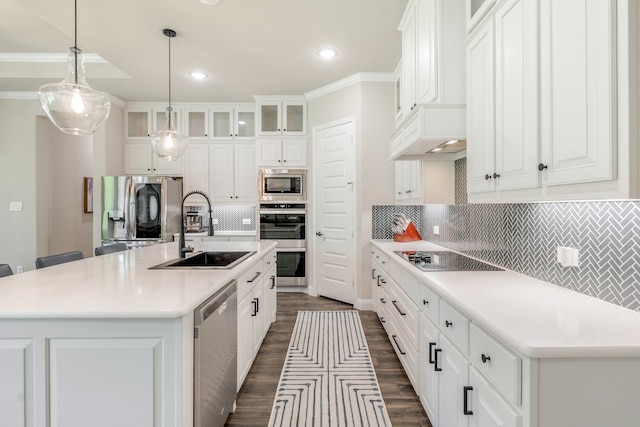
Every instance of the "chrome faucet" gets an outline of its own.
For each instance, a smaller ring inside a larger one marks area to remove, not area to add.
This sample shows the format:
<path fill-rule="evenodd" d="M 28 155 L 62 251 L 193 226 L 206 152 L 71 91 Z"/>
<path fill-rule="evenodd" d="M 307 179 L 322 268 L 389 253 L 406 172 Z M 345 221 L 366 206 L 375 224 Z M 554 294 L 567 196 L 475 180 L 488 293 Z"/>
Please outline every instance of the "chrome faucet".
<path fill-rule="evenodd" d="M 207 202 L 209 211 L 209 215 L 208 236 L 213 236 L 214 234 L 212 216 L 212 209 L 210 201 L 208 197 L 203 191 L 194 190 L 187 193 L 182 200 L 180 211 L 180 223 L 179 246 L 179 258 L 185 258 L 187 252 L 193 252 L 194 248 L 191 246 L 186 246 L 185 240 L 184 219 L 184 204 L 187 198 L 193 194 L 199 194 L 203 196 Z"/>

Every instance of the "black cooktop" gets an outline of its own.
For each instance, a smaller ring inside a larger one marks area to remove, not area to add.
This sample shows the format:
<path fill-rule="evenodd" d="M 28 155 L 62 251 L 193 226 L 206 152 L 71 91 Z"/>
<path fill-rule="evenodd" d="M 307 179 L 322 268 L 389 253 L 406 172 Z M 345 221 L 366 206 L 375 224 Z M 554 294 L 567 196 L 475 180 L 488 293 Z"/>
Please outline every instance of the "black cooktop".
<path fill-rule="evenodd" d="M 423 271 L 504 271 L 503 269 L 468 257 L 454 252 L 444 251 L 395 251 L 395 253 L 407 261 L 413 264 L 419 269 Z"/>

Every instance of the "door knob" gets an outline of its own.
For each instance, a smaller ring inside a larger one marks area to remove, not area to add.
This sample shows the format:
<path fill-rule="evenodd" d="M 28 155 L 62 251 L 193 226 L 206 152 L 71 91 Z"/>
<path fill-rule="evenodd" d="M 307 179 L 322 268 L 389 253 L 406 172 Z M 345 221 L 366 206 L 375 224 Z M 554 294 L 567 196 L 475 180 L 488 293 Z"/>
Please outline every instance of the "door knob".
<path fill-rule="evenodd" d="M 322 232 L 318 231 L 314 234 L 316 234 L 316 236 L 318 236 L 322 237 L 324 234 Z"/>

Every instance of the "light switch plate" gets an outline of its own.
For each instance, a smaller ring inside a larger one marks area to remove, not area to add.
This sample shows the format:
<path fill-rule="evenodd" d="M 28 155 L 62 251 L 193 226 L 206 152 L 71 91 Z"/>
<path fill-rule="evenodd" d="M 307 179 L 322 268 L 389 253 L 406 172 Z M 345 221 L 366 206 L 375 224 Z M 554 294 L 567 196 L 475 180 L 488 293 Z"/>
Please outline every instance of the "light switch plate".
<path fill-rule="evenodd" d="M 243 218 L 242 220 L 242 224 L 244 225 L 248 225 L 251 224 L 251 219 L 247 218 Z"/>
<path fill-rule="evenodd" d="M 22 202 L 11 201 L 10 203 L 9 210 L 12 211 L 22 211 Z"/>
<path fill-rule="evenodd" d="M 439 235 L 440 231 L 439 233 L 439 226 L 435 225 L 433 227 L 433 232 L 435 235 Z"/>
<path fill-rule="evenodd" d="M 218 223 L 218 219 L 217 218 L 213 218 L 212 220 L 212 224 L 215 225 L 219 224 Z"/>

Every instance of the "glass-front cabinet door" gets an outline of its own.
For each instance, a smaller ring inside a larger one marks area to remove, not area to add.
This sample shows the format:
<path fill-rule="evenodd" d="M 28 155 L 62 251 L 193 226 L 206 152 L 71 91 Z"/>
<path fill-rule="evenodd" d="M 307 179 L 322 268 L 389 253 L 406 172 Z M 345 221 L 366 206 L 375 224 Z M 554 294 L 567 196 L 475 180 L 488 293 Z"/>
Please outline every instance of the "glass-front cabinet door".
<path fill-rule="evenodd" d="M 496 2 L 496 0 L 466 0 L 466 14 L 467 32 L 470 33 L 482 19 L 492 7 Z"/>
<path fill-rule="evenodd" d="M 216 107 L 211 110 L 212 134 L 212 139 L 221 139 L 228 140 L 233 138 L 232 119 L 233 112 L 232 108 L 222 107 Z"/>
<path fill-rule="evenodd" d="M 285 123 L 283 123 L 283 134 L 301 135 L 306 133 L 305 118 L 305 105 L 300 103 L 294 103 L 284 102 L 283 105 Z"/>
<path fill-rule="evenodd" d="M 246 109 L 235 109 L 234 120 L 234 134 L 236 139 L 255 139 L 255 112 L 253 108 L 248 108 Z"/>
<path fill-rule="evenodd" d="M 281 105 L 278 101 L 273 103 L 267 103 L 259 105 L 260 123 L 260 128 L 259 130 L 261 135 L 280 135 L 282 131 L 281 124 Z"/>
<path fill-rule="evenodd" d="M 209 126 L 208 109 L 204 108 L 200 109 L 188 109 L 184 112 L 186 120 L 185 123 L 185 133 L 189 138 L 191 140 L 207 140 L 209 137 Z"/>

